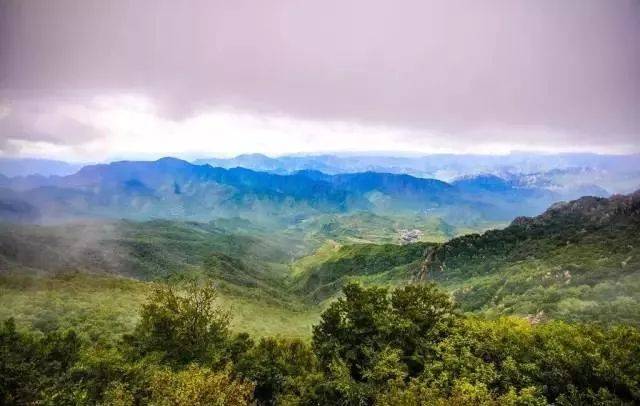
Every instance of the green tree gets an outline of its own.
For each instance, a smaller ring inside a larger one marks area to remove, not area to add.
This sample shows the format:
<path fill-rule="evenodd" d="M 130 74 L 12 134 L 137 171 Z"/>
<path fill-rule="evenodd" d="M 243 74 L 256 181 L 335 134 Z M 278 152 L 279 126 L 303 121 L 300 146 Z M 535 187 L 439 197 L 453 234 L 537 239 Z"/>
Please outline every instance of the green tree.
<path fill-rule="evenodd" d="M 215 365 L 225 359 L 229 338 L 229 315 L 216 304 L 217 292 L 211 285 L 198 286 L 190 283 L 183 292 L 170 285 L 157 285 L 141 310 L 141 320 L 131 336 L 126 337 L 126 341 L 142 356 L 152 353 L 161 353 L 162 360 L 177 366 L 198 362 L 204 365 Z"/>
<path fill-rule="evenodd" d="M 48 401 L 53 403 L 62 404 L 73 398 L 73 387 L 70 381 L 69 371 L 78 358 L 81 342 L 75 332 L 52 332 L 43 336 L 17 331 L 13 318 L 9 319 L 0 328 L 0 404 L 6 405 L 43 403 Z"/>
<path fill-rule="evenodd" d="M 235 367 L 240 375 L 256 383 L 254 395 L 258 402 L 265 405 L 276 404 L 280 395 L 291 392 L 296 393 L 300 392 L 307 383 L 308 375 L 316 373 L 318 369 L 317 360 L 308 344 L 298 339 L 263 338 L 241 358 Z"/>
<path fill-rule="evenodd" d="M 383 390 L 386 385 L 420 375 L 425 367 L 425 363 L 434 357 L 436 345 L 447 337 L 459 317 L 449 297 L 431 284 L 411 285 L 396 289 L 390 296 L 388 290 L 380 287 L 365 287 L 351 282 L 343 288 L 344 296 L 331 304 L 321 317 L 320 323 L 314 327 L 313 347 L 329 379 L 321 385 L 321 397 L 346 404 L 371 403 L 377 392 Z"/>
<path fill-rule="evenodd" d="M 407 285 L 393 291 L 391 297 L 390 345 L 394 348 L 398 348 L 401 352 L 403 361 L 409 369 L 409 376 L 416 376 L 422 372 L 427 361 L 433 358 L 435 345 L 450 335 L 455 323 L 460 318 L 449 295 L 441 291 L 433 284 Z"/>
<path fill-rule="evenodd" d="M 244 406 L 250 404 L 254 387 L 250 382 L 233 379 L 228 371 L 214 372 L 207 368 L 199 367 L 192 364 L 185 369 L 177 372 L 165 368 L 157 371 L 152 375 L 149 385 L 150 398 L 148 404 L 155 406 Z"/>

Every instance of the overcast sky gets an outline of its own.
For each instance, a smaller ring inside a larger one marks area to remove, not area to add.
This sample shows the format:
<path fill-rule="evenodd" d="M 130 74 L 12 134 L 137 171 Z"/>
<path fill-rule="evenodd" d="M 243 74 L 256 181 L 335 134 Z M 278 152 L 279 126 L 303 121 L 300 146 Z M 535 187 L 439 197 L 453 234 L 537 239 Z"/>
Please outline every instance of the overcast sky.
<path fill-rule="evenodd" d="M 0 154 L 7 156 L 38 156 L 72 160 L 99 160 L 126 157 L 148 158 L 169 155 L 188 157 L 258 152 L 274 155 L 296 152 L 345 151 L 376 151 L 505 153 L 511 150 L 619 152 L 640 152 L 640 0 L 423 1 L 327 0 L 128 1 L 0 0 Z"/>

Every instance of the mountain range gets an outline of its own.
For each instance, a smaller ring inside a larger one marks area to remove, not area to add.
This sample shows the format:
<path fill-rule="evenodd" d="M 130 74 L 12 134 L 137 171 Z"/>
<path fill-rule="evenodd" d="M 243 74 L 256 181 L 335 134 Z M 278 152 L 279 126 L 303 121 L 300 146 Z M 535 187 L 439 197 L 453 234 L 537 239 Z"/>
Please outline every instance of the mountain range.
<path fill-rule="evenodd" d="M 158 218 L 205 221 L 218 218 L 241 217 L 260 223 L 292 224 L 320 214 L 365 211 L 383 215 L 416 214 L 439 217 L 454 225 L 467 225 L 490 221 L 507 221 L 518 215 L 537 214 L 553 202 L 588 194 L 606 196 L 609 192 L 594 185 L 557 190 L 546 185 L 493 175 L 481 175 L 461 178 L 450 183 L 403 174 L 372 172 L 328 174 L 315 170 L 303 170 L 284 175 L 241 168 L 225 168 L 194 164 L 173 158 L 165 158 L 155 161 L 127 161 L 85 166 L 74 174 L 63 176 L 43 176 L 0 177 L 0 217 L 12 221 L 41 222 L 57 222 L 73 219 L 100 218 L 123 218 L 139 220 Z"/>
<path fill-rule="evenodd" d="M 72 174 L 78 171 L 83 165 L 81 164 L 55 160 L 31 158 L 0 158 L 0 174 L 9 177 L 37 175 L 46 176 L 63 176 Z"/>
<path fill-rule="evenodd" d="M 484 173 L 459 177 L 449 182 L 403 174 L 379 172 L 329 173 L 304 168 L 288 174 L 195 164 L 172 157 L 153 161 L 125 161 L 86 166 L 70 175 L 0 177 L 0 270 L 8 272 L 11 287 L 18 275 L 49 278 L 70 272 L 150 281 L 197 276 L 219 280 L 225 290 L 254 304 L 255 297 L 274 306 L 312 307 L 334 298 L 346 282 L 355 279 L 364 283 L 399 285 L 422 280 L 434 281 L 450 292 L 464 311 L 498 315 L 511 314 L 581 320 L 638 322 L 639 304 L 640 193 L 607 197 L 610 193 L 594 184 L 572 184 L 558 188 L 554 178 L 592 175 L 591 169 L 555 169 L 547 176 Z"/>
<path fill-rule="evenodd" d="M 275 158 L 259 154 L 246 154 L 231 158 L 219 158 L 197 159 L 194 163 L 226 168 L 241 167 L 256 170 L 284 174 L 292 173 L 302 170 L 315 170 L 330 174 L 365 172 L 369 171 L 378 172 L 407 174 L 418 177 L 439 179 L 448 182 L 463 177 L 491 174 L 523 184 L 532 184 L 558 189 L 580 185 L 594 185 L 614 193 L 627 193 L 640 188 L 640 155 L 605 155 L 585 153 L 560 153 L 554 154 L 514 152 L 506 155 L 452 154 L 408 155 L 361 154 L 357 155 L 336 154 L 313 155 L 287 155 Z"/>

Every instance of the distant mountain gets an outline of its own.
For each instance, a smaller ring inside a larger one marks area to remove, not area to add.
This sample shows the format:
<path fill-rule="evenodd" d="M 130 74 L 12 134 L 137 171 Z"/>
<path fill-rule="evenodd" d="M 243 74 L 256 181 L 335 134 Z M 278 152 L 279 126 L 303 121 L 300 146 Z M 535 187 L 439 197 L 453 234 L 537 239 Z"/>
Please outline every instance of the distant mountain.
<path fill-rule="evenodd" d="M 226 169 L 240 167 L 261 171 L 267 171 L 281 173 L 288 172 L 283 169 L 282 164 L 278 159 L 272 158 L 262 154 L 244 154 L 231 158 L 221 158 L 199 159 L 192 162 L 197 165 L 203 165 L 207 164 L 215 167 L 228 168 Z"/>
<path fill-rule="evenodd" d="M 491 174 L 483 174 L 479 175 L 462 177 L 450 183 L 459 189 L 465 197 L 478 200 L 498 209 L 504 214 L 508 213 L 514 217 L 518 215 L 518 203 L 526 204 L 528 213 L 540 213 L 547 207 L 557 201 L 569 200 L 584 196 L 608 197 L 610 193 L 597 185 L 589 184 L 570 184 L 566 186 L 557 184 L 549 177 L 542 176 L 534 178 L 531 174 L 518 175 L 505 173 L 502 177 Z"/>
<path fill-rule="evenodd" d="M 147 219 L 156 217 L 207 220 L 218 217 L 242 216 L 247 218 L 264 220 L 287 219 L 291 220 L 319 213 L 336 213 L 354 210 L 371 210 L 384 211 L 401 209 L 417 211 L 432 209 L 447 205 L 473 204 L 460 199 L 456 190 L 444 182 L 401 175 L 372 173 L 331 176 L 327 175 L 311 176 L 307 173 L 280 175 L 240 168 L 226 169 L 194 164 L 172 158 L 165 158 L 152 162 L 116 162 L 106 165 L 93 165 L 85 167 L 73 175 L 58 177 L 5 178 L 0 182 L 6 192 L 0 194 L 0 200 L 22 200 L 37 208 L 44 218 L 56 219 L 94 217 Z"/>
<path fill-rule="evenodd" d="M 461 177 L 488 174 L 496 175 L 504 179 L 512 176 L 521 177 L 523 181 L 534 182 L 536 187 L 541 188 L 544 184 L 554 188 L 585 184 L 590 184 L 615 193 L 626 193 L 634 190 L 640 183 L 640 155 L 608 155 L 571 153 L 553 154 L 531 153 L 512 153 L 507 155 L 435 154 L 419 156 L 351 155 L 291 155 L 274 158 L 258 154 L 240 155 L 234 158 L 221 159 L 217 158 L 196 160 L 196 164 L 207 164 L 226 168 L 243 167 L 255 170 L 284 174 L 308 170 L 332 174 L 364 172 L 368 171 L 411 175 L 416 177 L 429 178 L 450 181 Z"/>
<path fill-rule="evenodd" d="M 332 189 L 331 185 L 324 182 L 312 182 L 307 177 L 281 176 L 257 172 L 241 168 L 229 170 L 207 166 L 198 166 L 176 159 L 166 158 L 153 162 L 117 162 L 106 165 L 94 165 L 85 167 L 76 173 L 65 177 L 38 178 L 26 186 L 24 178 L 12 179 L 9 184 L 24 201 L 30 202 L 41 210 L 43 216 L 51 218 L 103 217 L 112 218 L 161 218 L 208 219 L 224 216 L 230 217 L 241 214 L 280 215 L 287 215 L 289 210 L 302 213 L 315 210 L 328 211 L 340 210 L 346 199 L 342 191 Z"/>
<path fill-rule="evenodd" d="M 516 216 L 537 214 L 554 201 L 575 196 L 570 193 L 560 193 L 550 188 L 521 185 L 512 178 L 506 179 L 491 175 L 482 175 L 460 179 L 451 184 L 434 179 L 419 178 L 404 174 L 369 172 L 330 175 L 314 170 L 304 170 L 285 175 L 239 168 L 226 169 L 207 165 L 196 165 L 174 158 L 165 158 L 155 161 L 126 161 L 86 166 L 72 175 L 60 176 L 0 177 L 0 201 L 5 209 L 0 211 L 0 216 L 6 220 L 57 222 L 81 218 L 124 218 L 142 220 L 156 218 L 203 221 L 227 217 L 241 217 L 255 222 L 292 224 L 315 215 L 367 211 L 383 215 L 414 215 L 435 216 L 454 226 L 475 224 L 486 221 L 498 222 L 509 220 Z"/>
<path fill-rule="evenodd" d="M 3 178 L 0 183 L 6 190 L 0 194 L 0 201 L 23 201 L 35 207 L 44 218 L 54 219 L 95 217 L 144 219 L 157 217 L 208 220 L 218 217 L 243 216 L 250 219 L 271 220 L 286 218 L 290 220 L 319 213 L 345 212 L 353 210 L 428 210 L 444 205 L 469 204 L 460 199 L 456 190 L 446 183 L 435 180 L 415 178 L 405 175 L 371 173 L 333 176 L 325 175 L 313 177 L 306 173 L 279 175 L 240 168 L 226 169 L 194 164 L 172 158 L 164 158 L 154 162 L 116 162 L 106 165 L 87 166 L 71 176 L 55 177 Z"/>
<path fill-rule="evenodd" d="M 484 175 L 480 175 L 463 177 L 451 183 L 452 184 L 468 192 L 493 192 L 502 193 L 513 189 L 513 185 L 508 181 L 495 175 L 486 174 Z"/>
<path fill-rule="evenodd" d="M 22 158 L 0 158 L 0 174 L 9 177 L 36 175 L 47 176 L 55 175 L 60 176 L 68 175 L 74 173 L 83 166 L 80 164 L 70 163 L 62 161 L 42 159 Z"/>
<path fill-rule="evenodd" d="M 329 254 L 323 253 L 319 259 L 303 258 L 297 268 L 298 291 L 317 301 L 332 297 L 348 279 L 356 279 L 368 283 L 402 284 L 414 280 L 432 280 L 450 290 L 464 310 L 498 314 L 516 314 L 579 320 L 626 323 L 640 325 L 640 190 L 630 195 L 617 195 L 610 198 L 585 197 L 566 203 L 555 204 L 539 216 L 516 218 L 508 228 L 459 237 L 442 244 L 422 243 L 399 246 L 360 245 L 344 246 Z"/>

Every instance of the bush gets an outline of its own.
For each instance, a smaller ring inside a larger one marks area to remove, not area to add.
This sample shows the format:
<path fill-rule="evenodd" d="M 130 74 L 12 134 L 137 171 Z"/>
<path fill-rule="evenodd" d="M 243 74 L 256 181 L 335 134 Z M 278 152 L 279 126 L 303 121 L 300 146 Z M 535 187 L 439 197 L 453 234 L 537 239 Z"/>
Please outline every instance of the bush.
<path fill-rule="evenodd" d="M 262 404 L 276 404 L 277 398 L 285 393 L 300 392 L 306 384 L 305 380 L 308 375 L 317 372 L 317 360 L 308 344 L 300 340 L 269 338 L 263 338 L 241 358 L 236 367 L 240 375 L 256 383 L 255 393 L 254 394 L 257 401 Z"/>
<path fill-rule="evenodd" d="M 17 332 L 14 320 L 8 319 L 0 329 L 0 404 L 6 405 L 17 404 L 33 404 L 46 399 L 55 403 L 64 403 L 64 399 L 68 399 L 72 397 L 73 388 L 69 381 L 69 371 L 78 358 L 81 344 L 79 338 L 73 331 L 65 332 L 53 332 L 44 336 L 27 333 Z"/>
<path fill-rule="evenodd" d="M 163 360 L 177 366 L 198 362 L 205 365 L 214 365 L 223 361 L 225 357 L 229 338 L 229 315 L 216 304 L 216 290 L 210 284 L 201 287 L 190 283 L 183 294 L 170 285 L 157 285 L 141 312 L 141 320 L 132 335 L 126 337 L 126 341 L 142 356 L 157 352 L 161 354 Z"/>

